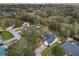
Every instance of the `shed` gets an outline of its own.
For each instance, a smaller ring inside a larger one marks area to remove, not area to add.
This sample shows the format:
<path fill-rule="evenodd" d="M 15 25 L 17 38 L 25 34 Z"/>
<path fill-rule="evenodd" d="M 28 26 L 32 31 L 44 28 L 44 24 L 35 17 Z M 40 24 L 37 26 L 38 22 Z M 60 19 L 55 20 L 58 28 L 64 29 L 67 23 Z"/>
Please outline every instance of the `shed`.
<path fill-rule="evenodd" d="M 28 22 L 24 22 L 22 25 L 22 27 L 26 28 L 29 27 L 29 23 Z"/>

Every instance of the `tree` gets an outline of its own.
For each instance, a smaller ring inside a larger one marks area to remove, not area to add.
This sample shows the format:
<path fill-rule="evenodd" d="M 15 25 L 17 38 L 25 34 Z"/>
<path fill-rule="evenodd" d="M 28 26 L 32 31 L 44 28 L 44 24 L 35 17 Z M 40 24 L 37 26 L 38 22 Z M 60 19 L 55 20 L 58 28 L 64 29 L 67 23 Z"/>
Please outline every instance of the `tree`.
<path fill-rule="evenodd" d="M 21 21 L 18 19 L 16 19 L 15 22 L 15 27 L 20 27 L 21 25 Z"/>
<path fill-rule="evenodd" d="M 24 15 L 18 18 L 22 21 L 26 21 L 31 23 L 34 24 L 34 23 L 37 19 L 36 16 L 30 15 L 26 14 L 28 15 Z"/>
<path fill-rule="evenodd" d="M 32 44 L 33 43 L 28 42 L 26 37 L 24 40 L 24 38 L 22 39 L 18 42 L 12 45 L 8 50 L 8 55 L 13 56 L 29 56 L 27 55 L 31 56 L 34 55 L 34 48 Z"/>
<path fill-rule="evenodd" d="M 22 33 L 22 35 L 24 38 L 28 38 L 28 41 L 35 43 L 38 37 L 39 38 L 40 36 L 40 39 L 43 34 L 43 32 L 41 28 L 39 28 L 35 25 L 31 25 L 27 30 Z M 37 33 L 38 33 L 38 34 L 37 35 Z"/>
<path fill-rule="evenodd" d="M 17 56 L 22 55 L 20 56 L 27 55 L 34 55 L 34 52 L 36 48 L 36 42 L 38 39 L 39 37 L 40 39 L 43 34 L 42 30 L 40 29 L 42 28 L 40 28 L 35 25 L 31 25 L 27 30 L 22 32 L 21 34 L 23 38 L 18 42 L 11 46 L 8 51 L 9 53 L 9 55 L 19 55 Z"/>

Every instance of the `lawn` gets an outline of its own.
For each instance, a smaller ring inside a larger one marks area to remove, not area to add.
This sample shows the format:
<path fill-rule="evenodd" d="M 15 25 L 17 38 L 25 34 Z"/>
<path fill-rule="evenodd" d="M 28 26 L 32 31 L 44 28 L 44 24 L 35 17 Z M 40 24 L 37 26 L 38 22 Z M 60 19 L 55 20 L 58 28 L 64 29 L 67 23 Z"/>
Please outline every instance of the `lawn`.
<path fill-rule="evenodd" d="M 3 31 L 2 34 L 2 38 L 5 40 L 7 40 L 13 37 L 13 36 L 10 32 L 6 31 Z"/>
<path fill-rule="evenodd" d="M 64 49 L 60 47 L 61 45 L 62 44 L 59 44 L 55 45 L 55 46 L 51 48 L 51 54 L 55 56 L 61 56 L 65 55 L 65 53 Z"/>
<path fill-rule="evenodd" d="M 60 46 L 63 44 L 61 42 L 61 44 L 57 42 L 55 44 L 51 46 L 46 48 L 42 53 L 42 56 L 53 56 L 51 55 L 56 56 L 61 56 L 65 55 L 65 53 L 64 48 L 63 50 Z"/>
<path fill-rule="evenodd" d="M 51 54 L 50 47 L 46 48 L 41 54 L 43 56 L 50 56 Z"/>

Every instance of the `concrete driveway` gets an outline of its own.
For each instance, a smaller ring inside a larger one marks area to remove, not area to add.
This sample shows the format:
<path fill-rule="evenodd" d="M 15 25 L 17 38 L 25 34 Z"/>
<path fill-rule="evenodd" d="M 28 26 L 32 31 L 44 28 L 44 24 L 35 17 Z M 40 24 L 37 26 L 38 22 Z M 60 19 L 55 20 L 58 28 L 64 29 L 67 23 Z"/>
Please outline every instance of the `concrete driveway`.
<path fill-rule="evenodd" d="M 13 27 L 11 27 L 6 30 L 13 34 L 16 39 L 19 40 L 21 39 L 21 35 L 13 29 L 12 28 Z"/>
<path fill-rule="evenodd" d="M 4 45 L 1 47 L 7 48 L 12 45 L 12 44 L 16 42 L 16 40 L 20 40 L 21 39 L 21 35 L 17 32 L 22 32 L 20 31 L 16 31 L 12 28 L 14 27 L 10 27 L 5 30 L 13 34 L 14 38 L 12 38 L 6 41 L 4 41 Z"/>

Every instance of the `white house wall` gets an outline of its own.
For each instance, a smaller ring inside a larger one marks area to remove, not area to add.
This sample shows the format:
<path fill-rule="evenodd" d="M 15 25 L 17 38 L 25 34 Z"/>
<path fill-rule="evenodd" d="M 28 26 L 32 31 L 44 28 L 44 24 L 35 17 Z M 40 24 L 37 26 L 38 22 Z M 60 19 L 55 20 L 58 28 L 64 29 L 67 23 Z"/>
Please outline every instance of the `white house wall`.
<path fill-rule="evenodd" d="M 47 41 L 45 39 L 44 43 L 47 47 L 49 45 Z"/>

